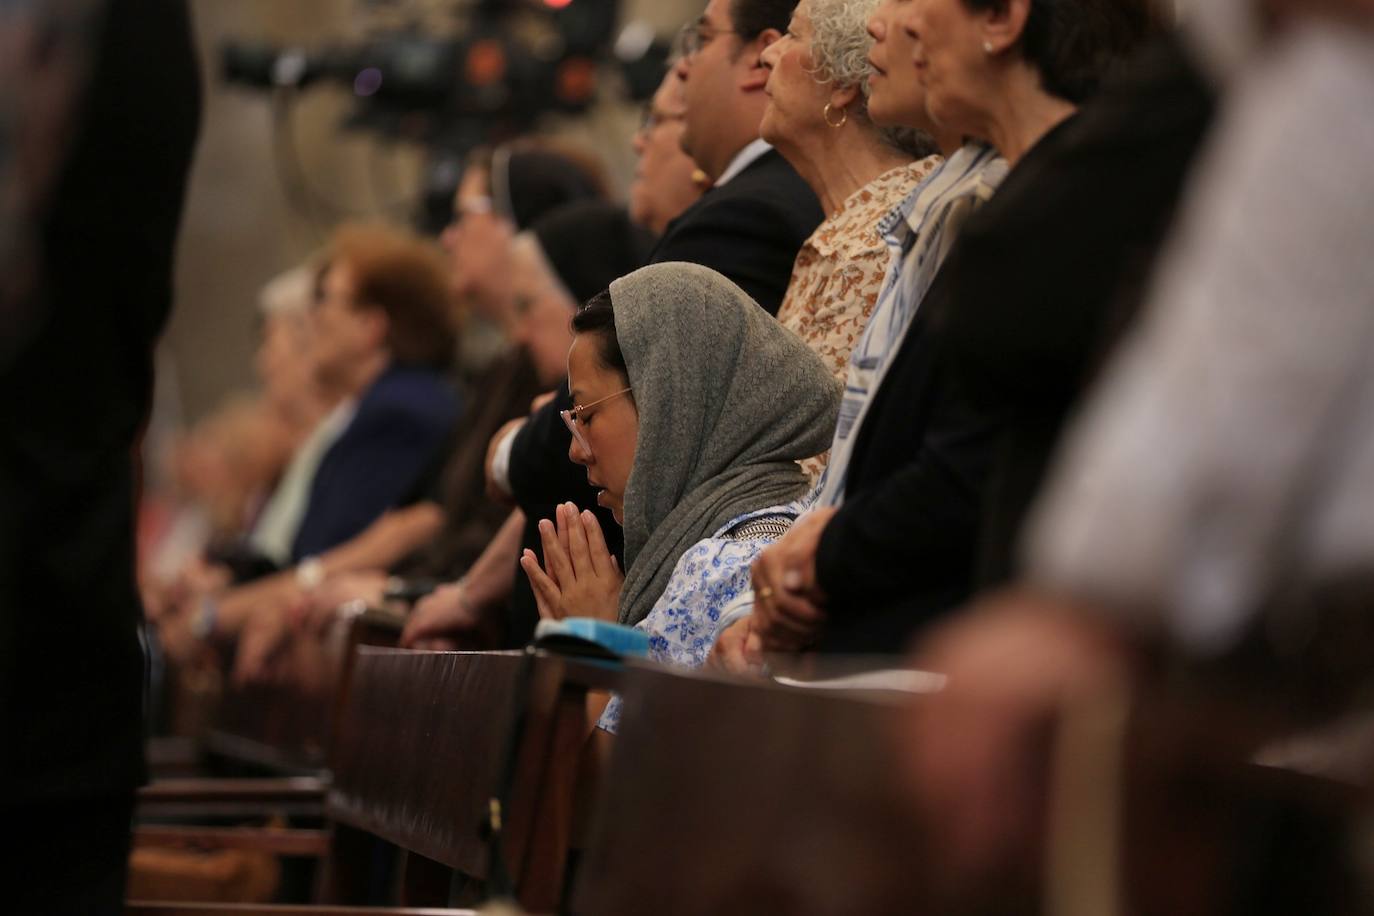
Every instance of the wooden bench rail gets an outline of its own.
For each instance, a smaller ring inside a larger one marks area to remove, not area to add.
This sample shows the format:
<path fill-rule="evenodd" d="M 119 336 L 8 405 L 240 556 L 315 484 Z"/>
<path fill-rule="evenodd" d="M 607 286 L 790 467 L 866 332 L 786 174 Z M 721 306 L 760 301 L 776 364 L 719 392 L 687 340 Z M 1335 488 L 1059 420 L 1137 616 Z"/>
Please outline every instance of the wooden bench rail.
<path fill-rule="evenodd" d="M 306 829 L 231 827 L 221 828 L 167 826 L 141 826 L 134 829 L 133 842 L 135 848 L 157 847 L 161 848 L 226 849 L 241 849 L 258 851 L 276 855 L 319 858 L 328 854 L 330 849 L 330 835 L 327 831 Z"/>
<path fill-rule="evenodd" d="M 346 906 L 226 904 L 220 903 L 172 903 L 129 901 L 125 907 L 125 916 L 477 916 L 476 911 L 465 909 L 423 908 L 350 907 Z"/>
<path fill-rule="evenodd" d="M 276 779 L 177 779 L 159 780 L 141 788 L 138 793 L 137 816 L 141 822 L 169 819 L 201 821 L 211 818 L 260 818 L 269 814 L 320 818 L 323 814 L 328 781 L 319 776 Z"/>
<path fill-rule="evenodd" d="M 341 712 L 346 705 L 351 688 L 352 667 L 358 646 L 396 646 L 405 619 L 380 609 L 371 609 L 358 616 L 336 618 L 322 635 L 312 634 L 293 639 L 285 650 L 290 674 L 284 681 L 236 688 L 225 695 L 216 725 L 206 737 L 205 746 L 213 754 L 276 773 L 305 774 L 333 767 L 333 745 Z"/>
<path fill-rule="evenodd" d="M 319 777 L 293 777 L 254 779 L 235 778 L 229 779 L 184 778 L 158 780 L 141 788 L 138 793 L 139 802 L 173 803 L 178 801 L 186 803 L 271 800 L 290 801 L 305 801 L 322 798 L 327 790 L 327 781 Z"/>

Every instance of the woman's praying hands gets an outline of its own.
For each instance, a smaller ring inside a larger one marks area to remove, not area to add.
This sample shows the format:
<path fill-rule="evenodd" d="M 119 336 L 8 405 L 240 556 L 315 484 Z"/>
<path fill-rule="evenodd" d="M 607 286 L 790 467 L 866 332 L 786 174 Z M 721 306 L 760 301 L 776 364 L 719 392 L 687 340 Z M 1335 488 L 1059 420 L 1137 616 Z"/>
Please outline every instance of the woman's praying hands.
<path fill-rule="evenodd" d="M 624 576 L 615 557 L 608 549 L 598 522 L 591 512 L 578 510 L 571 502 L 558 505 L 554 520 L 543 519 L 539 524 L 544 552 L 544 565 L 542 569 L 533 551 L 525 550 L 520 562 L 532 585 L 541 618 L 588 617 L 612 621 L 618 620 L 619 599 Z"/>

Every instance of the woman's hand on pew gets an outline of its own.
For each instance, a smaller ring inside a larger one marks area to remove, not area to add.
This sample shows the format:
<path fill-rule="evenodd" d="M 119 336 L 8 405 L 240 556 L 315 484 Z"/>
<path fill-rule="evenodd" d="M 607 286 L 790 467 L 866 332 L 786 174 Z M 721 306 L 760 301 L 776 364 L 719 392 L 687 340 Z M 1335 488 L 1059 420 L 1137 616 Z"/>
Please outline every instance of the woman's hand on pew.
<path fill-rule="evenodd" d="M 555 521 L 542 520 L 539 525 L 544 551 L 545 567 L 541 568 L 533 552 L 526 550 L 520 562 L 531 583 L 541 617 L 548 619 L 561 619 L 567 617 L 591 617 L 613 621 L 618 619 L 619 597 L 624 577 L 615 558 L 609 551 L 599 524 L 592 512 L 579 512 L 571 502 L 558 506 Z"/>
<path fill-rule="evenodd" d="M 290 641 L 291 625 L 286 615 L 273 608 L 265 608 L 248 618 L 239 636 L 234 664 L 234 681 L 240 685 L 270 681 L 279 671 L 279 662 Z"/>
<path fill-rule="evenodd" d="M 755 600 L 752 628 L 754 638 L 764 651 L 792 652 L 804 648 L 814 641 L 826 619 L 825 607 L 826 597 L 817 580 L 816 555 L 822 534 L 836 510 L 832 507 L 817 507 L 798 518 L 784 536 L 760 553 L 752 565 L 752 582 Z"/>
<path fill-rule="evenodd" d="M 465 579 L 440 586 L 417 603 L 409 617 L 400 638 L 400 645 L 407 648 L 440 649 L 456 648 L 457 643 L 452 637 L 456 634 L 469 634 L 481 629 L 485 623 L 481 611 L 469 600 Z"/>
<path fill-rule="evenodd" d="M 359 571 L 330 576 L 316 588 L 302 595 L 291 609 L 290 616 L 293 623 L 299 628 L 316 633 L 324 632 L 337 618 L 340 607 L 348 602 L 361 601 L 368 607 L 379 607 L 382 603 L 388 577 L 384 571 Z"/>

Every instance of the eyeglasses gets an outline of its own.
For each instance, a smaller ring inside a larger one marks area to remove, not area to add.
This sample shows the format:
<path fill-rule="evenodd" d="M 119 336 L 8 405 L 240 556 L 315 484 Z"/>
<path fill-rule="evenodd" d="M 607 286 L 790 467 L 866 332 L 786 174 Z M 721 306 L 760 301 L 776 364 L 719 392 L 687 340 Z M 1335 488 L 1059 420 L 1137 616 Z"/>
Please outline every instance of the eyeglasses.
<path fill-rule="evenodd" d="M 702 20 L 688 25 L 680 33 L 678 39 L 683 57 L 689 58 L 693 57 L 715 38 L 725 34 L 740 34 L 733 30 L 712 27 Z"/>
<path fill-rule="evenodd" d="M 590 455 L 592 451 L 590 446 L 581 431 L 580 426 L 585 424 L 584 412 L 603 403 L 631 392 L 633 390 L 629 387 L 585 405 L 576 405 L 569 410 L 560 410 L 560 415 L 566 425 L 585 453 Z"/>

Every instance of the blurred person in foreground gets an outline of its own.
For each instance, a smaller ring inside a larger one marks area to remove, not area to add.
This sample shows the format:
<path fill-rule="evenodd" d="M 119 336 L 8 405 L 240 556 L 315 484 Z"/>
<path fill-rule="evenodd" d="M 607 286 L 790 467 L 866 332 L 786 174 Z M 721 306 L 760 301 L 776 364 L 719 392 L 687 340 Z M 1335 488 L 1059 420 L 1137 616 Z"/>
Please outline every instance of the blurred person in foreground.
<path fill-rule="evenodd" d="M 838 379 L 845 380 L 851 348 L 861 335 L 876 302 L 892 255 L 879 229 L 880 220 L 914 191 L 942 161 L 930 133 L 935 126 L 926 118 L 911 126 L 879 126 L 869 108 L 870 79 L 879 75 L 868 58 L 874 43 L 867 23 L 877 4 L 872 0 L 801 0 L 794 11 L 786 33 L 764 50 L 761 60 L 770 72 L 765 91 L 769 99 L 761 125 L 761 135 L 791 163 L 816 194 L 827 217 L 801 247 L 778 318 L 781 324 L 795 332 L 828 363 Z M 803 464 L 810 477 L 816 480 L 824 466 L 824 455 Z"/>
<path fill-rule="evenodd" d="M 984 502 L 995 450 L 1012 415 L 1004 405 L 973 402 L 951 360 L 948 326 L 965 306 L 955 274 L 975 257 L 947 233 L 940 242 L 949 252 L 922 296 L 904 299 L 904 310 L 917 310 L 904 334 L 880 306 L 853 355 L 845 405 L 816 508 L 756 562 L 751 641 L 755 650 L 791 652 L 811 647 L 830 653 L 897 653 L 915 630 L 959 607 L 973 593 Z M 1149 0 L 1059 0 L 1051 12 L 1043 0 L 917 0 L 893 22 L 911 38 L 912 58 L 903 65 L 916 67 L 929 116 L 944 129 L 985 140 L 1011 169 L 1007 182 L 1036 165 L 1052 141 L 1072 124 L 1079 105 L 1095 94 L 1103 77 L 1142 45 L 1155 23 Z M 993 304 L 1034 328 L 1035 316 L 1020 311 L 1013 297 L 1005 294 Z M 999 252 L 978 252 L 976 270 L 998 272 Z M 921 270 L 921 251 L 893 268 Z M 1012 233 L 1015 245 L 1056 244 Z M 1016 222 L 1035 212 L 1034 205 L 1000 218 Z M 1001 195 L 1000 189 L 974 196 L 980 202 Z M 949 163 L 921 188 L 937 183 Z M 960 223 L 965 230 L 987 209 Z M 879 357 L 877 371 L 863 371 Z"/>
<path fill-rule="evenodd" d="M 0 687 L 0 778 L 5 786 L 0 817 L 13 841 L 0 861 L 5 911 L 30 914 L 121 914 L 135 789 L 146 777 L 142 723 L 145 670 L 134 552 L 134 512 L 141 480 L 137 446 L 151 406 L 154 344 L 171 309 L 174 250 L 199 116 L 199 75 L 185 6 L 168 0 L 84 4 L 8 4 L 0 19 L 1 69 L 17 78 L 0 85 L 0 112 L 12 110 L 10 95 L 30 93 L 20 107 L 37 103 L 46 115 L 70 108 L 70 130 L 45 135 L 29 120 L 8 121 L 0 145 L 1 174 L 8 177 L 15 143 L 51 176 L 50 191 L 20 213 L 21 226 L 0 225 L 0 233 L 17 229 L 36 244 L 17 265 L 3 249 L 5 302 L 24 323 L 0 344 Z M 14 199 L 6 192 L 0 222 L 9 218 Z M 33 281 L 14 288 L 18 271 Z"/>
<path fill-rule="evenodd" d="M 1329 5 L 1341 22 L 1301 22 L 1267 47 L 1266 33 L 1285 22 L 1278 4 L 1229 4 L 1196 22 L 1226 25 L 1207 64 L 1226 76 L 1227 95 L 1139 325 L 1116 356 L 1063 449 L 1024 535 L 1025 571 L 1020 587 L 989 598 L 923 643 L 914 661 L 949 675 L 948 691 L 909 720 L 907 758 L 913 789 L 948 841 L 940 853 L 956 876 L 979 874 L 1034 843 L 1036 786 L 1028 764 L 1035 735 L 1065 706 L 1152 681 L 1179 666 L 1262 692 L 1269 707 L 1312 716 L 1348 705 L 1368 686 L 1369 607 L 1374 581 L 1374 265 L 1367 253 L 1374 234 L 1374 199 L 1366 170 L 1374 150 L 1374 8 L 1353 0 Z M 1292 137 L 1320 135 L 1326 142 L 1311 150 L 1301 169 L 1288 168 Z"/>

